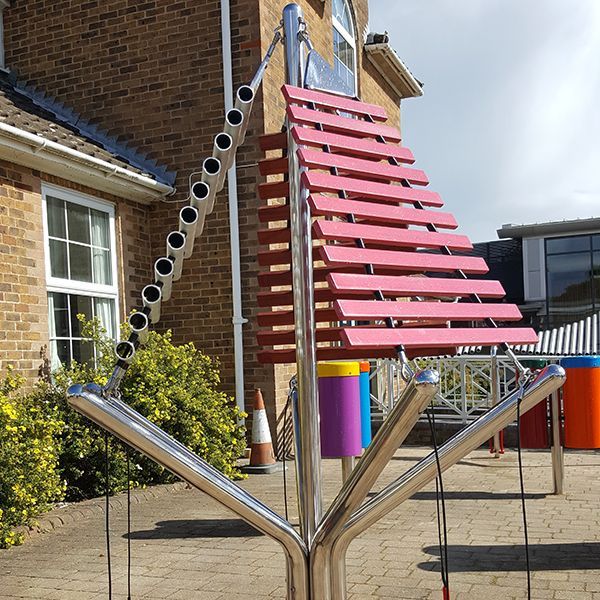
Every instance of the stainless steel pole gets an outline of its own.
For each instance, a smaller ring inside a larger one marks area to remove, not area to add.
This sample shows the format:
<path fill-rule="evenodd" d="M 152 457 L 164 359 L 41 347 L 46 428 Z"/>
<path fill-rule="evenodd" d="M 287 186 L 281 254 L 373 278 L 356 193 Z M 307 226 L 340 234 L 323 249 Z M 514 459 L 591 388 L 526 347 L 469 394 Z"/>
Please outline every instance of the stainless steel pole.
<path fill-rule="evenodd" d="M 102 388 L 94 384 L 74 385 L 69 388 L 66 398 L 72 407 L 102 427 L 219 502 L 234 512 L 257 529 L 280 543 L 286 553 L 288 584 L 288 600 L 309 600 L 307 547 L 289 523 L 247 492 L 144 417 L 116 398 L 102 396 Z"/>
<path fill-rule="evenodd" d="M 398 479 L 387 486 L 374 497 L 361 506 L 345 524 L 342 530 L 333 543 L 330 560 L 332 600 L 346 600 L 346 590 L 345 557 L 348 547 L 353 539 L 425 486 L 433 481 L 437 475 L 436 455 L 432 452 Z M 515 419 L 521 390 L 517 390 L 438 448 L 438 454 L 441 470 L 446 470 L 491 437 L 495 431 L 505 427 Z M 530 383 L 524 391 L 520 407 L 521 415 L 555 391 L 564 383 L 565 377 L 564 369 L 557 365 L 549 365 L 539 372 L 534 381 Z"/>
<path fill-rule="evenodd" d="M 355 466 L 355 457 L 351 456 L 351 457 L 341 457 L 342 479 L 342 484 L 346 482 L 350 476 Z"/>
<path fill-rule="evenodd" d="M 427 406 L 434 397 L 438 389 L 439 377 L 438 372 L 431 370 L 426 370 L 417 373 L 407 384 L 396 403 L 348 479 L 326 513 L 316 533 L 310 554 L 311 570 L 311 588 L 312 598 L 320 600 L 329 600 L 331 596 L 331 571 L 336 569 L 330 567 L 331 548 L 345 524 L 362 503 L 383 470 L 399 447 L 404 441 Z"/>
<path fill-rule="evenodd" d="M 492 407 L 498 404 L 500 400 L 499 387 L 499 373 L 498 364 L 497 347 L 493 346 L 491 350 L 490 363 L 491 392 L 492 400 Z M 495 458 L 500 458 L 500 432 L 494 432 L 493 441 L 493 449 Z"/>
<path fill-rule="evenodd" d="M 555 391 L 551 396 L 552 438 L 552 447 L 551 452 L 552 460 L 553 488 L 555 496 L 564 494 L 564 455 L 561 437 L 561 412 L 559 392 Z"/>
<path fill-rule="evenodd" d="M 290 203 L 292 270 L 298 389 L 298 409 L 296 467 L 300 525 L 303 538 L 309 548 L 322 513 L 321 484 L 321 468 L 317 379 L 314 304 L 314 289 L 312 263 L 311 215 L 306 192 L 302 189 L 300 167 L 297 155 L 297 145 L 291 134 L 291 128 L 288 122 L 289 199 Z M 288 84 L 301 87 L 304 79 L 304 53 L 299 35 L 303 16 L 302 9 L 296 4 L 288 4 L 283 11 L 283 21 L 285 49 L 286 80 Z"/>

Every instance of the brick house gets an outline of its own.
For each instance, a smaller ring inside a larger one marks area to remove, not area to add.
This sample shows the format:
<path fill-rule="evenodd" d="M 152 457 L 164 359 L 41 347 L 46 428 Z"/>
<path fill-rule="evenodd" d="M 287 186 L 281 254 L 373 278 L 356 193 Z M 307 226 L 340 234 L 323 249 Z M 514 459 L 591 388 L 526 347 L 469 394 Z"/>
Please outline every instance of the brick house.
<path fill-rule="evenodd" d="M 226 91 L 249 81 L 269 44 L 286 0 L 149 0 L 141 2 L 129 0 L 0 0 L 2 24 L 0 68 L 0 372 L 10 363 L 34 377 L 45 357 L 50 362 L 89 358 L 89 347 L 80 338 L 73 317 L 79 312 L 100 317 L 110 331 L 137 305 L 142 287 L 151 281 L 152 260 L 164 254 L 165 235 L 177 226 L 177 214 L 188 195 L 188 178 L 211 152 L 214 135 L 222 129 Z M 229 174 L 234 210 L 232 219 L 225 185 L 192 257 L 185 262 L 183 277 L 173 288 L 173 298 L 163 306 L 160 328 L 173 328 L 175 341 L 190 341 L 220 361 L 224 389 L 240 403 L 251 400 L 253 387 L 261 386 L 272 418 L 276 406 L 284 400 L 290 367 L 259 364 L 256 359 L 257 185 L 261 180 L 256 164 L 262 156 L 257 143 L 258 135 L 282 129 L 284 104 L 279 90 L 284 80 L 283 51 L 277 49 L 256 100 L 245 144 L 238 153 L 236 171 Z M 313 45 L 362 100 L 385 106 L 393 124 L 399 124 L 401 99 L 421 95 L 421 88 L 390 46 L 386 36 L 368 32 L 368 0 L 301 0 Z M 235 373 L 234 329 L 242 334 L 244 372 Z M 232 290 L 241 289 L 240 303 Z"/>

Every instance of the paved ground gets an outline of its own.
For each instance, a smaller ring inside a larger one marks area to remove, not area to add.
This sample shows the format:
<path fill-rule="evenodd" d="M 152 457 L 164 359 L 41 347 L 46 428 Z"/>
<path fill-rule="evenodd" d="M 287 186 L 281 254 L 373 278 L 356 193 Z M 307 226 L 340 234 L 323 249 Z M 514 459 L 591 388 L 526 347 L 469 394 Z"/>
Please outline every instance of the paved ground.
<path fill-rule="evenodd" d="M 284 563 L 280 548 L 195 490 L 180 489 L 133 506 L 133 599 L 223 600 L 284 598 Z M 498 462 L 479 450 L 446 473 L 452 597 L 457 600 L 509 600 L 526 597 L 521 518 L 515 453 L 508 453 Z M 533 573 L 533 599 L 586 600 L 600 596 L 600 453 L 571 453 L 566 456 L 566 497 L 552 497 L 549 453 L 525 452 L 525 467 Z M 380 599 L 441 599 L 435 519 L 435 498 L 432 488 L 422 491 L 353 543 L 349 554 L 348 575 L 351 600 Z M 103 515 L 96 514 L 29 540 L 24 546 L 0 552 L 0 599 L 15 598 L 96 600 L 107 598 L 106 568 L 104 552 Z M 114 598 L 125 599 L 125 509 L 114 509 L 112 515 Z M 253 477 L 242 485 L 283 513 L 282 474 Z M 426 451 L 411 448 L 400 451 L 382 476 L 382 482 L 398 475 Z M 329 498 L 339 483 L 339 463 L 328 460 L 325 467 Z M 288 482 L 290 505 L 295 501 L 292 481 Z"/>

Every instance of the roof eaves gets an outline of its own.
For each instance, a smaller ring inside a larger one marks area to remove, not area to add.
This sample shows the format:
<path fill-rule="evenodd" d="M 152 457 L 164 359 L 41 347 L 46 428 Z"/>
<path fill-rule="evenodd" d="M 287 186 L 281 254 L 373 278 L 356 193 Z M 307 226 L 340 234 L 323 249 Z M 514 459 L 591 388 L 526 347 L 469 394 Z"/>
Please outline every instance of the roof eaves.
<path fill-rule="evenodd" d="M 387 82 L 402 99 L 414 97 L 419 97 L 423 95 L 423 84 L 415 78 L 408 68 L 398 55 L 391 45 L 387 41 L 375 43 L 371 41 L 379 38 L 373 34 L 367 35 L 367 41 L 364 45 L 364 49 L 370 61 Z"/>
<path fill-rule="evenodd" d="M 156 160 L 150 159 L 133 148 L 120 143 L 104 130 L 86 120 L 79 113 L 33 86 L 19 81 L 13 73 L 9 75 L 14 90 L 44 110 L 52 114 L 60 121 L 72 128 L 82 136 L 97 144 L 111 154 L 138 169 L 154 177 L 157 181 L 172 187 L 176 178 L 176 172 L 170 170 L 164 165 L 160 165 Z"/>
<path fill-rule="evenodd" d="M 0 121 L 0 158 L 41 170 L 54 175 L 123 197 L 143 202 L 147 202 L 174 193 L 174 188 L 149 176 L 90 155 L 33 133 L 26 131 Z"/>

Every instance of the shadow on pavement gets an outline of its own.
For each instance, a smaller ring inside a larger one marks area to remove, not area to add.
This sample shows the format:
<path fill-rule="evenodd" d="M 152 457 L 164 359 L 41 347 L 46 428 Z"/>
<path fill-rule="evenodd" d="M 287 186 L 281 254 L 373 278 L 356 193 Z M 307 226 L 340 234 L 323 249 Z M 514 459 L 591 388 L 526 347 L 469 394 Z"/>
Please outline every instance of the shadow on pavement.
<path fill-rule="evenodd" d="M 131 531 L 131 540 L 166 539 L 207 538 L 237 538 L 262 536 L 262 534 L 241 519 L 213 519 L 195 520 L 183 519 L 156 522 L 156 529 L 149 530 Z"/>
<path fill-rule="evenodd" d="M 524 546 L 521 544 L 509 545 L 448 545 L 449 572 L 477 572 L 522 571 L 526 570 Z M 550 571 L 600 569 L 600 542 L 589 542 L 587 543 L 569 543 L 529 544 L 531 571 Z M 422 550 L 436 558 L 418 564 L 420 569 L 430 571 L 439 571 L 439 548 L 435 546 L 428 546 Z"/>
<path fill-rule="evenodd" d="M 475 491 L 444 491 L 445 500 L 521 500 L 521 493 L 511 492 L 497 492 Z M 432 491 L 430 492 L 417 492 L 410 498 L 416 500 L 427 500 L 436 501 L 436 493 Z M 551 494 L 539 493 L 525 493 L 526 499 L 540 499 L 545 498 Z"/>

